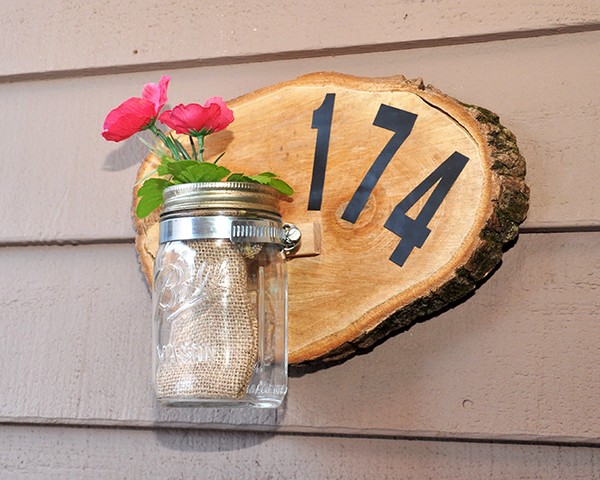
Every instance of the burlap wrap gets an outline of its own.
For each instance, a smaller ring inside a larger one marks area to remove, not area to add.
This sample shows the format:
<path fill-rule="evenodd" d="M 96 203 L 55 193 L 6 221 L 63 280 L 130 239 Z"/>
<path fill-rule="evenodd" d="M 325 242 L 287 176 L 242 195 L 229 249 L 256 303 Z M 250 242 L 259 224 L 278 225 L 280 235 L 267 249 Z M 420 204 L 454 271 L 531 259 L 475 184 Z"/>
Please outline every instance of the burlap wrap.
<path fill-rule="evenodd" d="M 195 281 L 201 290 L 194 293 L 201 295 L 200 300 L 195 302 L 187 314 L 178 316 L 171 326 L 169 344 L 186 353 L 159 365 L 157 373 L 157 393 L 160 398 L 178 398 L 239 399 L 245 395 L 254 369 L 257 353 L 257 323 L 255 301 L 248 292 L 246 260 L 236 245 L 227 241 L 195 240 L 182 242 L 195 251 L 194 269 Z"/>

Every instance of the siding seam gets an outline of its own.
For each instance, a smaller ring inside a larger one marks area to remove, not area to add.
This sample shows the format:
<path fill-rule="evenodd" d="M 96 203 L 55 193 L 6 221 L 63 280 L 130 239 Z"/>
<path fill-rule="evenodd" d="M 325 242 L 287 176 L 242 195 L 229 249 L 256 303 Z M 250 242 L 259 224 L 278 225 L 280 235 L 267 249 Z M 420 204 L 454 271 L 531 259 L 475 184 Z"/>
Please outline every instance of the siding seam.
<path fill-rule="evenodd" d="M 35 71 L 16 74 L 0 75 L 0 84 L 42 80 L 54 80 L 58 79 L 121 74 L 163 70 L 169 70 L 268 62 L 286 60 L 296 60 L 312 58 L 386 52 L 462 45 L 563 35 L 600 31 L 600 23 L 585 23 L 584 24 L 550 27 L 537 29 L 501 32 L 453 37 L 436 38 L 373 44 L 356 45 L 308 50 L 295 50 L 248 55 L 193 59 L 168 62 L 155 62 L 139 64 L 127 64 L 85 68 L 44 71 Z"/>

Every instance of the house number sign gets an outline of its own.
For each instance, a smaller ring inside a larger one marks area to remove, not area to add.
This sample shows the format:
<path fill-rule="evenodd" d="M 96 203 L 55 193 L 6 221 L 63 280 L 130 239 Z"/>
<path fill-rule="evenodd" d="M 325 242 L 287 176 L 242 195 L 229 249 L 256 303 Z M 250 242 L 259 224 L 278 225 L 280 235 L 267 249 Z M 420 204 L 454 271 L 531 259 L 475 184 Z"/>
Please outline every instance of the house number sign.
<path fill-rule="evenodd" d="M 282 200 L 283 220 L 305 227 L 304 237 L 320 247 L 289 261 L 289 359 L 292 364 L 337 361 L 365 348 L 460 299 L 475 288 L 500 261 L 503 244 L 513 239 L 528 210 L 528 190 L 524 181 L 525 165 L 513 135 L 499 123 L 498 116 L 486 110 L 462 104 L 430 86 L 400 77 L 369 79 L 331 73 L 316 73 L 247 94 L 228 103 L 236 118 L 228 129 L 208 137 L 207 159 L 226 151 L 228 167 L 250 173 L 266 170 L 276 171 L 296 190 L 292 200 Z M 151 281 L 152 262 L 157 246 L 157 217 L 150 217 L 138 222 L 136 245 L 144 272 Z M 151 171 L 157 159 L 146 157 L 138 173 L 140 177 Z"/>

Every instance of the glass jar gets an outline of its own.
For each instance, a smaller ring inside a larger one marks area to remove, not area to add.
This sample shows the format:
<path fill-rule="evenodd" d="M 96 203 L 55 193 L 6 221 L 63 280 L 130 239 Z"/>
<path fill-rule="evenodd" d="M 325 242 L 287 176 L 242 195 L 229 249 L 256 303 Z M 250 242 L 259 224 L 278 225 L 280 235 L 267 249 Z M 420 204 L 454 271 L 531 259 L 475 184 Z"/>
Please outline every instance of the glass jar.
<path fill-rule="evenodd" d="M 154 268 L 153 295 L 154 341 L 154 380 L 156 396 L 162 404 L 173 406 L 242 406 L 275 407 L 281 403 L 287 391 L 287 274 L 285 250 L 290 246 L 279 211 L 279 194 L 273 187 L 249 183 L 221 182 L 176 185 L 165 189 L 160 224 L 160 240 Z"/>

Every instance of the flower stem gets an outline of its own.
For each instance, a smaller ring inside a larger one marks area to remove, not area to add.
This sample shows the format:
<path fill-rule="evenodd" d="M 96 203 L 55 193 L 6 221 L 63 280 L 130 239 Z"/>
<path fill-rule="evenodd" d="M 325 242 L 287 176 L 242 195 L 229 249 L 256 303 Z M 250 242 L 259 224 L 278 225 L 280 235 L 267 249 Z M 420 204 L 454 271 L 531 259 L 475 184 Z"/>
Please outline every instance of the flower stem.
<path fill-rule="evenodd" d="M 168 137 L 153 123 L 148 127 L 158 139 L 162 141 L 165 146 L 170 150 L 173 156 L 176 160 L 180 160 L 181 158 L 179 154 L 178 150 L 172 140 Z"/>
<path fill-rule="evenodd" d="M 196 148 L 193 137 L 192 135 L 189 135 L 189 138 L 193 153 L 193 156 L 194 160 L 198 161 L 198 156 Z"/>
<path fill-rule="evenodd" d="M 170 133 L 169 136 L 173 144 L 183 159 L 188 159 L 189 161 L 190 157 L 188 153 L 185 149 L 181 142 L 174 137 L 172 133 Z"/>
<path fill-rule="evenodd" d="M 205 151 L 204 143 L 205 137 L 204 135 L 200 135 L 199 137 L 198 135 L 199 150 L 199 154 L 200 162 L 204 162 L 204 149 Z"/>

